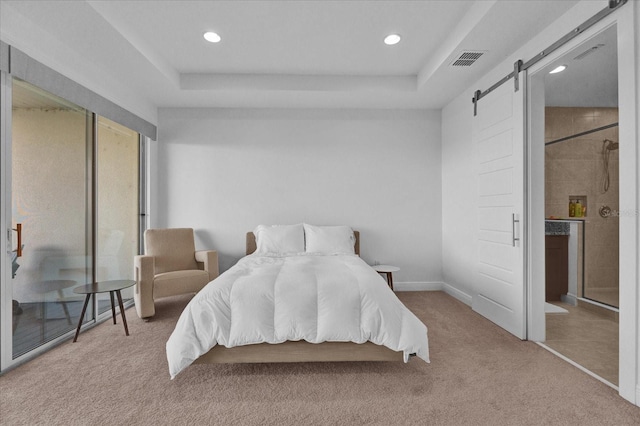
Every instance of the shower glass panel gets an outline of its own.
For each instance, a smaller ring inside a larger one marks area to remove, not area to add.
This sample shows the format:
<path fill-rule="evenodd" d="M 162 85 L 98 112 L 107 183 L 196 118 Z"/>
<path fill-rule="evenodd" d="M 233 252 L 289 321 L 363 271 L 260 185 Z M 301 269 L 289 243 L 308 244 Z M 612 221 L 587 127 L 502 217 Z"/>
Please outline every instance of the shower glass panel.
<path fill-rule="evenodd" d="M 103 117 L 98 117 L 97 144 L 97 212 L 96 277 L 97 281 L 128 279 L 133 279 L 133 257 L 138 254 L 139 240 L 139 184 L 139 133 Z M 109 293 L 97 294 L 99 314 L 110 310 Z M 122 290 L 122 296 L 125 301 L 133 298 L 133 288 Z"/>
<path fill-rule="evenodd" d="M 82 297 L 73 293 L 75 287 L 92 281 L 91 202 L 91 159 L 92 155 L 91 114 L 82 108 L 23 81 L 13 79 L 12 91 L 11 190 L 13 241 L 13 277 L 11 283 L 11 296 L 13 300 L 13 359 L 73 330 L 77 326 L 82 305 Z M 90 309 L 86 318 L 94 318 Z"/>
<path fill-rule="evenodd" d="M 593 150 L 598 153 L 600 164 L 595 167 L 601 177 L 597 199 L 598 212 L 588 224 L 592 234 L 587 247 L 587 258 L 589 262 L 586 269 L 586 276 L 583 293 L 584 298 L 617 308 L 619 307 L 619 163 L 618 147 L 619 143 L 612 140 L 618 140 L 617 127 L 597 133 L 601 136 L 597 148 Z M 617 108 L 614 115 L 617 123 Z"/>
<path fill-rule="evenodd" d="M 577 296 L 615 308 L 619 307 L 619 224 L 618 109 L 606 107 L 546 107 L 545 185 L 547 218 L 568 219 L 584 222 L 584 276 Z M 581 215 L 571 211 L 571 202 L 579 202 L 582 209 Z"/>

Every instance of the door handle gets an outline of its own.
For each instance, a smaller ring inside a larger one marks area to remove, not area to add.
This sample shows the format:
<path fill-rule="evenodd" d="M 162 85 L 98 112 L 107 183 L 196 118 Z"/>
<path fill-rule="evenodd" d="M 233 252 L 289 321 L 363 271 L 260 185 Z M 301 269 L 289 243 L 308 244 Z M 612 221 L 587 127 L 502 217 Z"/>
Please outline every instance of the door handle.
<path fill-rule="evenodd" d="M 17 246 L 16 250 L 12 250 L 17 253 L 17 257 L 21 257 L 22 255 L 22 224 L 17 222 L 16 226 L 13 230 L 17 232 Z"/>
<path fill-rule="evenodd" d="M 520 237 L 516 237 L 516 223 L 518 223 L 519 225 L 520 220 L 518 219 L 516 219 L 516 217 L 515 213 L 512 213 L 512 246 L 515 247 L 516 245 L 516 241 L 520 241 Z"/>

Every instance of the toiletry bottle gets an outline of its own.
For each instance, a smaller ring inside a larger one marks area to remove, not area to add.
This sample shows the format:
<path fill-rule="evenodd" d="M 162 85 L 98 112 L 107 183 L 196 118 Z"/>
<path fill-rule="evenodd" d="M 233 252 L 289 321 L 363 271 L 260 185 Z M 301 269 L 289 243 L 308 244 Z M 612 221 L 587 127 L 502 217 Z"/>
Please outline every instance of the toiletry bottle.
<path fill-rule="evenodd" d="M 582 217 L 586 217 L 587 213 L 587 206 L 586 204 L 582 206 Z"/>
<path fill-rule="evenodd" d="M 570 200 L 569 207 L 569 217 L 575 217 L 575 204 L 574 200 Z"/>
<path fill-rule="evenodd" d="M 575 217 L 582 217 L 583 210 L 582 209 L 582 205 L 580 200 L 576 200 L 575 205 Z"/>

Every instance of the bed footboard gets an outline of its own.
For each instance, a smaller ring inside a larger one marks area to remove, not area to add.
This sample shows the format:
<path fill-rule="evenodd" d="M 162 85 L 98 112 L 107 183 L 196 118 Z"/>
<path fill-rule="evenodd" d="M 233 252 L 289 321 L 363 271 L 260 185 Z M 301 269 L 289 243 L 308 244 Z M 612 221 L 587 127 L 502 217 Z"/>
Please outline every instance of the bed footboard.
<path fill-rule="evenodd" d="M 326 342 L 318 344 L 314 344 L 303 341 L 288 341 L 280 344 L 270 344 L 266 343 L 233 347 L 216 346 L 207 353 L 198 358 L 194 363 L 272 363 L 295 362 L 328 362 L 351 361 L 404 361 L 403 353 L 394 351 L 386 347 L 369 342 L 362 344 L 347 342 Z"/>

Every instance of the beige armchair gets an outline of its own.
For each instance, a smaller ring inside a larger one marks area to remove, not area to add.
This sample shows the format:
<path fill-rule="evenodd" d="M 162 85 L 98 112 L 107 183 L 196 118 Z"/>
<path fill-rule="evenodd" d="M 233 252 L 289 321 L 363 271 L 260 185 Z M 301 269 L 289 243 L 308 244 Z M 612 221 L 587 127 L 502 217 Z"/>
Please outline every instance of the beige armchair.
<path fill-rule="evenodd" d="M 217 251 L 195 251 L 194 232 L 192 228 L 175 228 L 173 229 L 149 229 L 144 232 L 145 255 L 134 256 L 134 275 L 136 282 L 134 297 L 136 312 L 140 318 L 149 318 L 155 314 L 155 300 L 163 297 L 189 293 L 196 293 L 208 283 L 218 277 L 219 272 Z"/>

